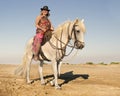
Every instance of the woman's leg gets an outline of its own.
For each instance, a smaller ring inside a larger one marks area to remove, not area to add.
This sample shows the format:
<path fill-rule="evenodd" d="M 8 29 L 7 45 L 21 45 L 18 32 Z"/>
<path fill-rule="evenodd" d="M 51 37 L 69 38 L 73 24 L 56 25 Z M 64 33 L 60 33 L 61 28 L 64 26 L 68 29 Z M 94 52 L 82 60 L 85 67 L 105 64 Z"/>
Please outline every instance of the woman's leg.
<path fill-rule="evenodd" d="M 39 54 L 41 45 L 42 44 L 38 43 L 36 45 L 36 51 L 34 53 L 34 60 L 37 60 L 35 61 L 39 60 Z"/>
<path fill-rule="evenodd" d="M 38 32 L 34 38 L 33 45 L 34 60 L 38 60 L 39 59 L 39 55 L 42 41 L 43 35 L 44 34 L 39 33 Z"/>

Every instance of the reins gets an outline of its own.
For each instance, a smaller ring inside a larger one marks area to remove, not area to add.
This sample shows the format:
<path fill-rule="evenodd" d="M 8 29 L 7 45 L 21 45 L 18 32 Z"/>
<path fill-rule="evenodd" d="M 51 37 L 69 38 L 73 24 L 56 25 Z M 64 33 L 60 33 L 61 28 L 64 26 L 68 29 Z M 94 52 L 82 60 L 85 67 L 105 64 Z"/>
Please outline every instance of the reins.
<path fill-rule="evenodd" d="M 72 52 L 75 47 L 75 43 L 77 40 L 75 32 L 75 28 L 74 27 L 76 26 L 74 25 L 71 32 L 71 37 L 74 32 L 75 40 L 74 45 L 70 45 L 65 43 L 61 40 L 63 31 L 63 29 L 61 33 L 61 38 L 59 39 L 58 40 L 57 36 L 54 35 L 55 39 L 56 37 L 57 42 L 59 41 L 61 46 L 61 48 L 57 48 L 59 47 L 55 45 L 49 40 L 49 43 L 52 47 L 53 48 L 57 50 L 61 50 L 61 51 L 63 55 L 63 52 L 67 46 L 68 47 L 72 48 L 70 52 L 66 55 L 65 53 L 64 56 L 69 56 Z M 65 47 L 62 47 L 62 44 L 66 45 L 65 46 Z M 70 39 L 70 35 L 68 38 L 68 42 Z M 68 29 L 69 29 L 69 28 L 68 27 Z"/>

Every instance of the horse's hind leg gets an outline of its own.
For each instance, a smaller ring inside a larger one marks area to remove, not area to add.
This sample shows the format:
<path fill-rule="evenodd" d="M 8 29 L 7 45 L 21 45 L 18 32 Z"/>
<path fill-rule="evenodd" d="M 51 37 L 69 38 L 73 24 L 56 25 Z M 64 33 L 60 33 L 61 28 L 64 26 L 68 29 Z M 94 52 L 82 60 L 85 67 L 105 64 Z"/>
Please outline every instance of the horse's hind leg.
<path fill-rule="evenodd" d="M 31 56 L 26 59 L 28 59 L 26 63 L 27 63 L 26 66 L 26 76 L 27 82 L 28 84 L 33 82 L 34 81 L 30 80 L 30 72 L 32 59 L 32 56 Z"/>
<path fill-rule="evenodd" d="M 45 83 L 43 76 L 43 61 L 40 61 L 39 69 L 39 73 L 41 81 L 41 84 L 44 85 Z"/>

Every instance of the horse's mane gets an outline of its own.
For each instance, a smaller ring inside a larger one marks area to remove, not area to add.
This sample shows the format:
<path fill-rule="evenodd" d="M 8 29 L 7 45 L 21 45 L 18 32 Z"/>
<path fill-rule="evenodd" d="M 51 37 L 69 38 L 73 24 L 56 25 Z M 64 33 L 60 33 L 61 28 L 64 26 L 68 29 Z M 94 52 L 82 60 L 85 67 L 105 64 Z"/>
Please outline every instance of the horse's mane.
<path fill-rule="evenodd" d="M 74 21 L 71 22 L 70 20 L 65 21 L 65 22 L 61 24 L 55 29 L 55 31 L 53 32 L 54 35 L 59 36 L 61 35 L 61 32 L 63 32 L 63 30 L 67 30 L 67 28 L 69 28 L 69 27 L 72 23 L 74 23 Z M 77 23 L 76 24 L 78 24 L 82 32 L 85 32 L 86 30 L 85 26 L 82 20 L 76 19 Z M 65 31 L 64 31 L 65 32 Z M 66 32 L 67 32 L 67 31 Z"/>
<path fill-rule="evenodd" d="M 55 30 L 56 35 L 58 31 L 59 32 L 67 26 L 65 25 L 71 22 L 69 21 L 65 21 L 65 22 L 59 25 L 58 26 Z"/>
<path fill-rule="evenodd" d="M 56 31 L 54 32 L 59 31 L 64 28 L 68 26 L 65 26 L 69 23 L 70 25 L 71 21 L 69 20 L 66 21 L 58 26 L 55 30 Z M 84 23 L 82 22 L 83 21 L 78 19 L 79 23 L 77 24 L 80 25 L 80 30 L 81 28 L 82 32 L 85 32 L 86 30 Z M 76 18 L 76 20 L 77 20 L 77 19 Z"/>

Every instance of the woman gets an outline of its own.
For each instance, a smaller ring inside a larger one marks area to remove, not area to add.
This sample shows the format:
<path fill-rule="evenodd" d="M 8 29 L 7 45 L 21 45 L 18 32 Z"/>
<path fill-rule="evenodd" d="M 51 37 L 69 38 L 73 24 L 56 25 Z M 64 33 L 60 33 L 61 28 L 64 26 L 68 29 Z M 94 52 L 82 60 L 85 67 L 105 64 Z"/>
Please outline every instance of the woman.
<path fill-rule="evenodd" d="M 53 31 L 53 28 L 49 19 L 48 18 L 50 14 L 49 13 L 50 10 L 49 10 L 48 6 L 43 6 L 43 8 L 41 8 L 41 12 L 39 16 L 38 15 L 35 22 L 36 30 L 36 34 L 34 38 L 33 45 L 34 60 L 38 60 L 39 59 L 39 55 L 41 44 L 43 39 L 44 33 L 49 31 Z"/>

